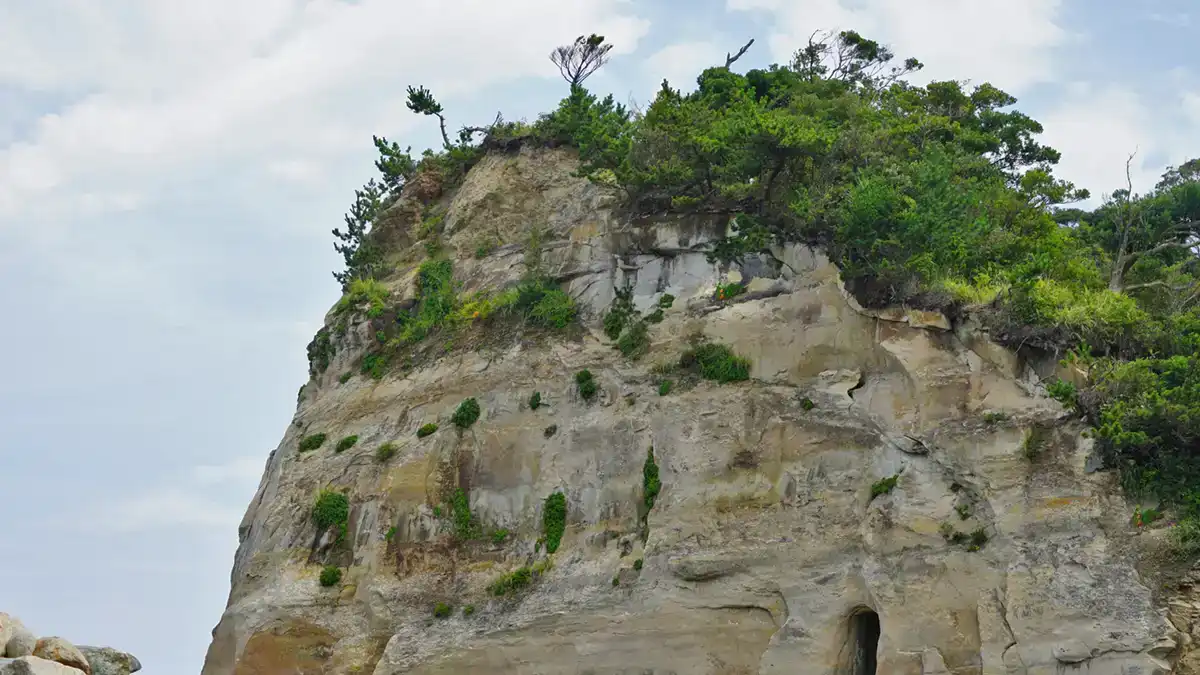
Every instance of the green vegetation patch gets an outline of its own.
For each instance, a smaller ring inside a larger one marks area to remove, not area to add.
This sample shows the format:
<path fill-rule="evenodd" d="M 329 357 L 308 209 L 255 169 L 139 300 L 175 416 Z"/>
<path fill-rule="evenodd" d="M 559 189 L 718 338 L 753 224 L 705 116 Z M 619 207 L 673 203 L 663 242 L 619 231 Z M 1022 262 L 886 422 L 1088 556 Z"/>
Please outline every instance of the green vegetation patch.
<path fill-rule="evenodd" d="M 309 452 L 317 449 L 324 443 L 327 438 L 327 434 L 323 433 L 317 433 L 305 437 L 301 439 L 298 445 L 299 452 Z"/>
<path fill-rule="evenodd" d="M 342 578 L 342 571 L 339 567 L 332 565 L 326 565 L 321 571 L 319 577 L 319 584 L 323 587 L 331 587 L 339 583 Z"/>
<path fill-rule="evenodd" d="M 643 500 L 646 511 L 648 512 L 653 509 L 657 498 L 661 490 L 662 485 L 659 475 L 659 469 L 654 456 L 652 446 L 647 452 L 647 456 L 643 466 Z"/>
<path fill-rule="evenodd" d="M 349 435 L 339 440 L 335 447 L 335 453 L 341 453 L 351 448 L 358 442 L 358 435 Z"/>
<path fill-rule="evenodd" d="M 567 505 L 565 495 L 561 492 L 554 492 L 545 499 L 542 517 L 543 535 L 548 553 L 555 553 L 559 547 L 566 525 Z"/>
<path fill-rule="evenodd" d="M 324 531 L 332 527 L 344 527 L 348 524 L 349 512 L 349 497 L 345 494 L 328 488 L 320 491 L 315 501 L 312 511 L 312 519 L 318 530 Z"/>
<path fill-rule="evenodd" d="M 705 343 L 683 352 L 679 364 L 680 368 L 697 373 L 701 377 L 721 383 L 749 380 L 751 364 L 749 360 L 738 356 L 727 347 L 716 343 Z"/>
<path fill-rule="evenodd" d="M 589 370 L 585 369 L 576 373 L 575 379 L 578 392 L 585 402 L 590 402 L 595 396 L 598 391 L 598 386 L 592 374 Z"/>
<path fill-rule="evenodd" d="M 874 483 L 871 488 L 871 500 L 877 497 L 891 492 L 897 486 L 899 475 L 897 474 L 882 479 Z"/>
<path fill-rule="evenodd" d="M 463 488 L 456 488 L 451 498 L 450 513 L 452 519 L 455 537 L 462 542 L 478 538 L 480 534 L 480 527 L 470 509 L 469 496 Z"/>
<path fill-rule="evenodd" d="M 381 463 L 385 463 L 391 459 L 397 454 L 398 448 L 395 443 L 390 441 L 382 444 L 376 449 L 375 456 L 376 460 Z"/>
<path fill-rule="evenodd" d="M 424 438 L 433 434 L 439 429 L 439 424 L 430 422 L 423 425 L 419 428 L 416 434 L 418 438 Z"/>
<path fill-rule="evenodd" d="M 528 402 L 531 410 L 537 410 L 541 405 L 542 398 L 540 392 L 535 391 L 530 397 Z"/>
<path fill-rule="evenodd" d="M 481 414 L 481 410 L 479 405 L 475 398 L 471 397 L 462 401 L 453 414 L 450 420 L 460 429 L 466 429 L 470 427 L 477 421 Z"/>
<path fill-rule="evenodd" d="M 516 592 L 530 585 L 534 579 L 534 572 L 529 566 L 522 566 L 511 572 L 501 576 L 494 580 L 488 587 L 489 592 L 495 596 L 502 596 Z"/>
<path fill-rule="evenodd" d="M 453 606 L 443 602 L 439 602 L 435 604 L 432 612 L 433 616 L 438 619 L 444 619 L 450 617 L 453 612 Z"/>

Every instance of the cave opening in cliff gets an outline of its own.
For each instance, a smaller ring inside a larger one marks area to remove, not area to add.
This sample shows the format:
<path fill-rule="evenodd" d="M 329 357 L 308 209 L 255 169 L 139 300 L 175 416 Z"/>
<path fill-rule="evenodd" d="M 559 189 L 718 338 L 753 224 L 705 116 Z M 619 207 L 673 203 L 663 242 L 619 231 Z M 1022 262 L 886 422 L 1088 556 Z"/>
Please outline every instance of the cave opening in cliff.
<path fill-rule="evenodd" d="M 851 663 L 847 671 L 848 675 L 876 675 L 877 653 L 881 629 L 878 613 L 868 609 L 864 609 L 854 613 L 850 617 L 849 635 L 851 650 Z"/>

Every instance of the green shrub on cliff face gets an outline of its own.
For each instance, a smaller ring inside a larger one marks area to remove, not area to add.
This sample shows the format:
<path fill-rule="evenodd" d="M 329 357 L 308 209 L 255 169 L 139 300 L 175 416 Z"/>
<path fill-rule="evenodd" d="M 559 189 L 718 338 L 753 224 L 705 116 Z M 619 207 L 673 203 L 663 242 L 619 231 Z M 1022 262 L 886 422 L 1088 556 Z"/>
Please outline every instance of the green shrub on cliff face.
<path fill-rule="evenodd" d="M 576 373 L 575 379 L 576 381 L 578 392 L 585 402 L 590 401 L 594 398 L 598 390 L 598 386 L 589 370 L 585 369 Z"/>
<path fill-rule="evenodd" d="M 351 448 L 358 442 L 358 435 L 350 435 L 339 440 L 335 447 L 335 453 L 341 453 Z"/>
<path fill-rule="evenodd" d="M 322 587 L 330 587 L 339 583 L 342 578 L 342 570 L 336 566 L 332 565 L 328 565 L 323 568 L 319 576 L 319 582 Z"/>
<path fill-rule="evenodd" d="M 324 433 L 317 433 L 305 437 L 299 442 L 298 447 L 300 452 L 307 452 L 318 449 L 325 441 L 328 435 Z"/>
<path fill-rule="evenodd" d="M 332 527 L 345 527 L 348 521 L 349 513 L 349 499 L 346 494 L 329 489 L 324 489 L 319 492 L 312 510 L 312 519 L 319 530 L 326 530 Z"/>
<path fill-rule="evenodd" d="M 460 404 L 451 417 L 451 421 L 460 429 L 466 429 L 473 425 L 478 419 L 481 413 L 481 408 L 474 397 L 466 399 Z"/>
<path fill-rule="evenodd" d="M 659 468 L 655 460 L 652 447 L 648 450 L 647 455 L 643 468 L 643 500 L 646 511 L 648 512 L 652 510 L 656 502 L 657 497 L 661 490 L 662 485 L 659 476 Z"/>
<path fill-rule="evenodd" d="M 426 423 L 419 428 L 416 434 L 418 438 L 424 438 L 438 431 L 439 425 L 435 423 Z"/>
<path fill-rule="evenodd" d="M 567 508 L 565 495 L 561 492 L 554 492 L 545 499 L 543 510 L 543 532 L 547 553 L 555 553 L 559 546 L 566 527 L 566 512 Z"/>
<path fill-rule="evenodd" d="M 682 369 L 697 372 L 701 377 L 721 383 L 741 381 L 749 379 L 751 363 L 746 359 L 738 356 L 725 346 L 713 343 L 705 343 L 687 351 L 682 355 L 679 364 Z"/>

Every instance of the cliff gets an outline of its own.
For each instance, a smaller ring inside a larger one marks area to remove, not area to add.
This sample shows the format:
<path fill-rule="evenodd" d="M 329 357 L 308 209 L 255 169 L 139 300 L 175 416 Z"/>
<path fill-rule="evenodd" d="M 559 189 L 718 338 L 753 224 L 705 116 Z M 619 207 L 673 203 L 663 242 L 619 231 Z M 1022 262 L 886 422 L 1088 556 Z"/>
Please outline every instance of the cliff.
<path fill-rule="evenodd" d="M 1028 673 L 1145 674 L 1187 670 L 1191 599 L 1157 597 L 1138 571 L 1159 534 L 1136 529 L 1112 472 L 1098 471 L 1087 429 L 1045 394 L 1041 382 L 1058 366 L 1000 348 L 971 320 L 909 310 L 865 310 L 845 291 L 837 268 L 819 251 L 794 244 L 726 266 L 709 262 L 705 253 L 730 225 L 728 216 L 697 214 L 634 218 L 622 213 L 616 193 L 573 175 L 574 157 L 567 149 L 523 148 L 487 154 L 451 193 L 414 181 L 375 233 L 397 271 L 383 278 L 387 299 L 335 307 L 311 350 L 318 363 L 240 527 L 228 606 L 215 630 L 202 675 L 357 673 L 889 673 L 906 675 Z M 533 266 L 576 300 L 580 325 L 558 333 L 497 318 L 432 336 L 391 356 L 386 370 L 361 362 L 394 334 L 394 316 L 422 302 L 418 270 L 428 251 L 449 260 L 458 298 L 510 288 Z M 602 329 L 601 316 L 624 302 L 626 285 L 649 342 L 621 353 Z M 709 377 L 694 362 L 702 345 L 724 346 L 749 362 L 749 377 Z M 338 514 L 314 517 L 314 503 L 332 493 L 346 495 L 343 535 Z M 466 398 L 478 402 L 479 420 L 459 428 L 450 419 Z M 554 493 L 565 495 L 565 531 L 554 547 L 555 531 Z M 598 389 L 590 397 L 576 378 L 585 369 Z"/>

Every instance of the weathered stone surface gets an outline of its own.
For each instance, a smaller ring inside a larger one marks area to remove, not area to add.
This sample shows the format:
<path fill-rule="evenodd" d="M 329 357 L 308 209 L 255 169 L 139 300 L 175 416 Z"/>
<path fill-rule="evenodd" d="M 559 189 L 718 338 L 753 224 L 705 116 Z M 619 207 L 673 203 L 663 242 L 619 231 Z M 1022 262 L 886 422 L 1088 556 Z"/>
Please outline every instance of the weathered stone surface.
<path fill-rule="evenodd" d="M 0 658 L 0 675 L 79 675 L 85 671 L 49 660 L 33 656 L 25 656 L 12 659 Z"/>
<path fill-rule="evenodd" d="M 19 619 L 8 614 L 0 612 L 0 657 L 17 658 L 32 655 L 36 642 L 36 637 Z"/>
<path fill-rule="evenodd" d="M 730 268 L 707 262 L 705 248 L 729 227 L 725 216 L 666 216 L 629 223 L 616 215 L 605 189 L 569 175 L 569 152 L 524 150 L 483 160 L 448 206 L 445 226 L 464 291 L 495 289 L 518 280 L 529 223 L 545 224 L 541 264 L 583 305 L 587 329 L 579 339 L 497 339 L 462 345 L 375 381 L 357 377 L 338 383 L 375 340 L 365 320 L 349 325 L 327 372 L 311 382 L 242 522 L 229 604 L 214 632 L 203 675 L 270 673 L 654 673 L 831 675 L 844 672 L 852 652 L 850 618 L 868 607 L 879 615 L 879 675 L 1122 674 L 1166 672 L 1176 634 L 1132 564 L 1128 513 L 1113 476 L 1087 465 L 1092 445 L 1039 388 L 1028 366 L 978 333 L 935 316 L 903 310 L 862 310 L 844 291 L 835 266 L 816 250 L 791 245 Z M 752 381 L 725 385 L 686 382 L 660 397 L 654 364 L 674 362 L 696 335 L 719 341 L 750 360 Z M 597 328 L 597 318 L 627 283 L 636 307 L 647 311 L 668 293 L 676 300 L 650 332 L 650 351 L 637 363 L 623 358 Z M 346 546 L 322 548 L 309 512 L 317 490 L 331 486 L 352 495 Z M 454 542 L 446 501 L 461 486 L 484 529 L 507 528 L 505 541 Z M 543 500 L 556 490 L 566 494 L 568 528 L 551 563 L 540 544 Z M 316 432 L 360 436 L 354 449 L 297 454 L 299 437 Z M 525 589 L 497 598 L 487 588 L 500 575 L 534 563 L 547 567 Z M 663 488 L 648 515 L 643 502 L 643 464 L 652 446 Z M 483 411 L 477 424 L 457 434 L 446 422 L 466 397 L 476 397 Z M 1052 428 L 1034 461 L 1021 451 L 1025 432 L 1036 424 Z M 592 371 L 601 390 L 591 404 L 580 399 L 573 377 L 583 367 Z M 315 578 L 324 563 L 345 568 L 341 590 L 322 589 Z M 733 278 L 761 292 L 718 302 L 715 287 Z M 382 442 L 395 442 L 397 454 L 384 464 L 370 456 Z M 488 236 L 502 246 L 477 261 L 473 251 Z M 432 420 L 444 428 L 420 440 L 415 430 Z M 872 485 L 894 475 L 895 488 L 873 496 Z M 454 606 L 450 618 L 432 618 L 436 602 Z M 525 402 L 536 389 L 544 405 L 534 412 Z M 1176 623 L 1197 615 L 1190 609 L 1171 615 Z M 401 287 L 410 267 L 388 282 Z"/>
<path fill-rule="evenodd" d="M 38 639 L 34 649 L 33 656 L 52 661 L 78 669 L 87 673 L 91 673 L 91 667 L 87 660 L 78 648 L 64 638 L 53 636 Z"/>
<path fill-rule="evenodd" d="M 91 667 L 92 675 L 129 675 L 140 670 L 142 666 L 136 657 L 131 654 L 108 647 L 98 647 L 79 645 L 78 649 L 84 656 Z"/>

